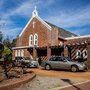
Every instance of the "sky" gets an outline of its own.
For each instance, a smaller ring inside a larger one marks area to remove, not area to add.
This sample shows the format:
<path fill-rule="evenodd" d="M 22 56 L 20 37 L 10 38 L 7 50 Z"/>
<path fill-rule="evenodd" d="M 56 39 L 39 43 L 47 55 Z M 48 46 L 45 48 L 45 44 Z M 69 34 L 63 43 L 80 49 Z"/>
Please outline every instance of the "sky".
<path fill-rule="evenodd" d="M 51 23 L 65 29 L 78 35 L 90 35 L 90 0 L 0 0 L 0 29 L 6 38 L 7 36 L 10 37 L 12 39 L 17 37 L 25 26 L 31 17 L 33 11 L 35 6 L 37 6 L 37 10 L 39 14 L 39 15 L 42 19 Z"/>

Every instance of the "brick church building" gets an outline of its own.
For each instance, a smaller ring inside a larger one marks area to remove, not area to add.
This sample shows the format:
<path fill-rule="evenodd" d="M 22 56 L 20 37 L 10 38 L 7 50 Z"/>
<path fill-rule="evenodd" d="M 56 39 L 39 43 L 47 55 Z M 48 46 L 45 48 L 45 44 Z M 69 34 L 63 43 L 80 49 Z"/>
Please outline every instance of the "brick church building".
<path fill-rule="evenodd" d="M 41 57 L 41 58 L 46 60 L 52 56 L 56 55 L 60 55 L 67 56 L 73 59 L 74 60 L 78 59 L 77 58 L 77 55 L 76 55 L 78 51 L 82 52 L 86 51 L 86 57 L 88 60 L 86 61 L 90 63 L 90 59 L 89 61 L 90 55 L 89 56 L 90 50 L 90 35 L 84 36 L 79 36 L 75 34 L 63 29 L 52 24 L 46 21 L 45 21 L 39 17 L 38 12 L 35 7 L 35 9 L 32 13 L 32 17 L 31 18 L 26 25 L 22 31 L 17 39 L 16 46 L 17 47 L 13 47 L 13 57 L 17 57 L 18 56 L 34 58 L 34 59 L 40 57 Z"/>

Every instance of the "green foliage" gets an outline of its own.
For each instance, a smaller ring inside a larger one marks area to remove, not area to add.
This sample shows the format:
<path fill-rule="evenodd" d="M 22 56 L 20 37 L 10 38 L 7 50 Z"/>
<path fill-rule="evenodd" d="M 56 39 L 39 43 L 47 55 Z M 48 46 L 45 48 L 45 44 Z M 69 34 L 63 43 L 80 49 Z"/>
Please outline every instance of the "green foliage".
<path fill-rule="evenodd" d="M 4 48 L 3 55 L 9 54 L 7 55 L 11 54 L 11 51 L 8 47 L 4 46 Z"/>
<path fill-rule="evenodd" d="M 4 52 L 3 50 L 2 54 L 5 58 L 7 60 L 11 61 L 12 59 L 12 52 L 8 47 L 4 46 Z"/>

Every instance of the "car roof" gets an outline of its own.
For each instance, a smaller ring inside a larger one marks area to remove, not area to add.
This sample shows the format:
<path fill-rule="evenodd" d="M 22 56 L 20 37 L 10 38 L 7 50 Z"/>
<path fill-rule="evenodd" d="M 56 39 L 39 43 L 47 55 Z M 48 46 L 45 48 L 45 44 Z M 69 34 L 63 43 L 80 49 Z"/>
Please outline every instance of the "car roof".
<path fill-rule="evenodd" d="M 55 57 L 64 57 L 62 56 L 53 56 L 50 58 Z"/>

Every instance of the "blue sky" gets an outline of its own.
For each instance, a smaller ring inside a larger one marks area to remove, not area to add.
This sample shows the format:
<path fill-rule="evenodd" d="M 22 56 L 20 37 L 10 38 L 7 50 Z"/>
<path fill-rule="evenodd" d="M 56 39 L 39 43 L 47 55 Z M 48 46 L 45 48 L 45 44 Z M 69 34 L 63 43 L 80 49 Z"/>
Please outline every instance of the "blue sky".
<path fill-rule="evenodd" d="M 27 23 L 31 16 L 33 9 L 34 11 L 34 6 L 37 6 L 37 9 L 39 13 L 39 15 L 42 19 L 47 21 L 58 26 L 74 33 L 80 35 L 89 35 L 90 33 L 90 0 L 0 0 L 0 31 L 2 31 L 4 35 L 5 36 L 9 36 L 11 38 L 15 38 L 22 30 Z"/>

